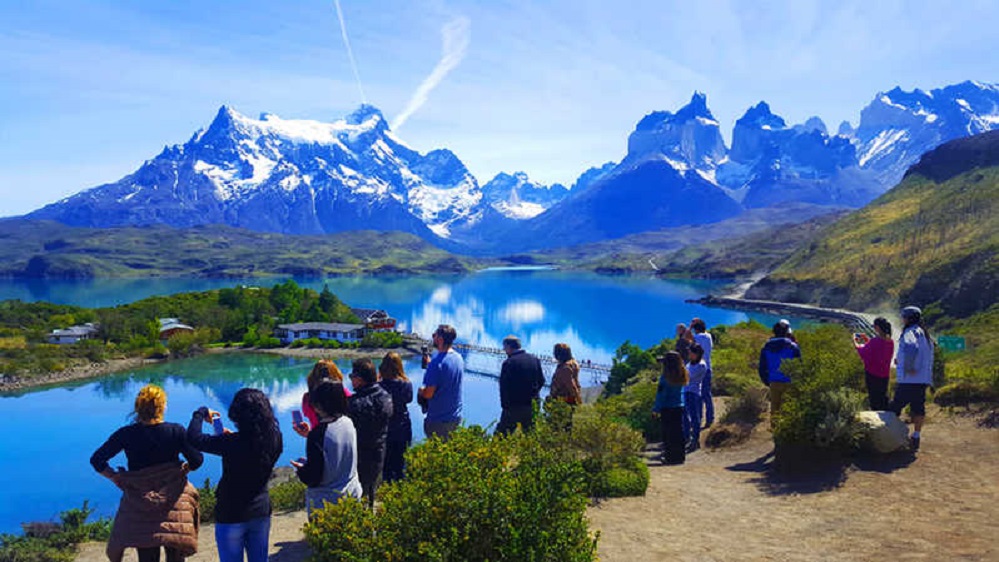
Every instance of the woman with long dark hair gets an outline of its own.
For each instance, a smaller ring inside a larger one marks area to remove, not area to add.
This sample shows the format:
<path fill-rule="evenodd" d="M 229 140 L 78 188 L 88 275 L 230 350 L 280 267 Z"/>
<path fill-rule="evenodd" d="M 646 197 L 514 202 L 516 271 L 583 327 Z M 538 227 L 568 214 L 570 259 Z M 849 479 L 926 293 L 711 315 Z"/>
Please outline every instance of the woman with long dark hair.
<path fill-rule="evenodd" d="M 267 560 L 271 507 L 267 486 L 273 468 L 283 449 L 282 436 L 267 397 L 260 390 L 245 388 L 237 392 L 228 411 L 228 417 L 235 424 L 237 431 L 214 436 L 202 434 L 202 424 L 220 415 L 203 406 L 194 412 L 187 433 L 188 439 L 197 450 L 222 456 L 223 472 L 216 491 L 215 532 L 220 562 L 242 562 L 244 550 L 247 562 L 263 562 Z"/>
<path fill-rule="evenodd" d="M 404 454 L 412 440 L 412 424 L 407 405 L 413 401 L 413 386 L 405 373 L 401 356 L 395 352 L 388 352 L 382 360 L 379 366 L 380 386 L 391 395 L 393 407 L 393 413 L 389 421 L 386 445 L 386 453 L 382 479 L 387 482 L 403 479 L 405 467 Z"/>
<path fill-rule="evenodd" d="M 581 387 L 579 381 L 579 374 L 580 368 L 577 362 L 573 357 L 570 346 L 565 343 L 556 343 L 553 349 L 553 355 L 558 363 L 552 378 L 549 397 L 554 400 L 560 400 L 572 406 L 582 404 Z"/>
<path fill-rule="evenodd" d="M 653 415 L 660 419 L 663 436 L 663 463 L 669 465 L 678 465 L 685 463 L 685 441 L 683 428 L 684 412 L 684 399 L 683 392 L 684 388 L 689 382 L 688 373 L 680 355 L 674 351 L 670 351 L 660 360 L 662 364 L 662 374 L 659 378 L 653 411 Z"/>
<path fill-rule="evenodd" d="M 876 337 L 872 339 L 865 334 L 856 334 L 854 344 L 864 364 L 865 370 L 865 382 L 868 393 L 869 405 L 872 410 L 885 411 L 889 408 L 888 390 L 892 358 L 894 353 L 894 342 L 892 338 L 892 327 L 889 321 L 882 317 L 877 317 L 873 323 Z"/>
<path fill-rule="evenodd" d="M 163 547 L 167 562 L 179 562 L 197 551 L 198 523 L 196 519 L 198 511 L 197 492 L 187 480 L 187 473 L 201 466 L 204 457 L 187 442 L 183 426 L 163 421 L 168 398 L 161 387 L 150 384 L 142 388 L 135 399 L 133 416 L 136 421 L 115 431 L 90 459 L 91 466 L 124 491 L 121 503 L 115 518 L 107 551 L 109 558 L 120 560 L 125 548 L 136 547 L 139 562 L 159 562 Z M 107 462 L 123 450 L 126 456 L 128 469 L 114 471 Z M 164 493 L 173 504 L 166 512 L 161 503 Z M 180 463 L 178 454 L 182 454 L 188 462 Z M 155 497 L 161 501 L 149 501 L 154 496 L 149 492 L 157 492 Z"/>

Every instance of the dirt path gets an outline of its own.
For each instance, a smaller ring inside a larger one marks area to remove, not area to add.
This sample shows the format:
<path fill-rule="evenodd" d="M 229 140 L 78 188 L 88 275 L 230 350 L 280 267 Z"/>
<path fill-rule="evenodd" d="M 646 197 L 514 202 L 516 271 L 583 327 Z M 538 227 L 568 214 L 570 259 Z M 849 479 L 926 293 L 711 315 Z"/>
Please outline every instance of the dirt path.
<path fill-rule="evenodd" d="M 971 418 L 946 415 L 931 409 L 919 456 L 903 455 L 880 463 L 862 462 L 843 471 L 828 471 L 792 482 L 777 480 L 769 472 L 771 445 L 769 433 L 763 425 L 747 444 L 718 452 L 700 451 L 689 456 L 686 466 L 666 467 L 652 462 L 650 487 L 645 497 L 608 500 L 588 509 L 592 529 L 600 531 L 599 551 L 602 562 L 683 561 L 962 561 L 999 561 L 999 430 L 978 429 Z M 306 516 L 301 512 L 274 516 L 271 524 L 271 561 L 299 562 L 308 556 L 300 531 Z M 189 559 L 193 562 L 217 560 L 211 526 L 202 529 L 199 554 Z M 84 544 L 77 562 L 105 561 L 102 544 Z"/>
<path fill-rule="evenodd" d="M 771 444 L 765 428 L 744 446 L 721 452 L 696 451 L 682 467 L 651 466 L 651 483 L 646 497 L 606 501 L 589 511 L 592 527 L 601 531 L 599 549 L 602 562 L 629 562 L 665 560 L 728 561 L 999 560 L 999 431 L 978 429 L 971 420 L 931 412 L 931 421 L 924 429 L 923 446 L 915 460 L 909 454 L 883 463 L 862 463 L 843 472 L 832 471 L 793 483 L 777 481 L 769 473 Z"/>

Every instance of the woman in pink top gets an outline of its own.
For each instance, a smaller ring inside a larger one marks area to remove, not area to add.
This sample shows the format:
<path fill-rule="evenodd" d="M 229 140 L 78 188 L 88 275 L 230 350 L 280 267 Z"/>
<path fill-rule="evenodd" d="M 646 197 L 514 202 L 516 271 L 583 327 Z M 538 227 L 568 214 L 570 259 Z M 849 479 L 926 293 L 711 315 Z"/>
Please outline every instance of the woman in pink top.
<path fill-rule="evenodd" d="M 884 317 L 879 317 L 874 320 L 874 327 L 877 337 L 872 339 L 863 334 L 858 334 L 854 344 L 865 366 L 865 380 L 868 392 L 869 403 L 872 410 L 881 411 L 888 409 L 888 390 L 891 362 L 894 352 L 894 343 L 892 339 L 892 326 Z"/>
<path fill-rule="evenodd" d="M 343 376 L 337 365 L 331 360 L 324 359 L 317 361 L 307 378 L 307 392 L 303 394 L 301 410 L 306 418 L 301 425 L 293 426 L 294 431 L 303 437 L 307 437 L 310 429 L 319 426 L 319 416 L 310 403 L 309 394 L 321 383 L 328 380 L 335 383 L 343 383 Z M 346 397 L 350 397 L 351 393 L 344 385 L 343 390 Z"/>

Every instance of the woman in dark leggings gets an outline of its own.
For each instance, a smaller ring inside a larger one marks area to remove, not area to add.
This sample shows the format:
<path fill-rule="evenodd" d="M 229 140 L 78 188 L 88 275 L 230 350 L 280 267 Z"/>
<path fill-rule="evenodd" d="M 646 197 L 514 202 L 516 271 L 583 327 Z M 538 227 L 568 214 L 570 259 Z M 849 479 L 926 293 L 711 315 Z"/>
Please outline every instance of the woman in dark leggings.
<path fill-rule="evenodd" d="M 267 562 L 271 507 L 267 486 L 274 466 L 283 449 L 282 437 L 268 399 L 260 390 L 244 388 L 237 392 L 229 408 L 228 416 L 238 430 L 214 436 L 202 434 L 202 423 L 211 421 L 216 413 L 203 406 L 193 414 L 187 433 L 189 441 L 199 450 L 222 457 L 222 475 L 216 491 L 215 533 L 220 562 L 243 562 L 244 550 L 247 562 Z"/>
<path fill-rule="evenodd" d="M 134 411 L 135 423 L 120 428 L 91 456 L 90 463 L 100 474 L 113 481 L 121 475 L 109 466 L 108 461 L 122 451 L 126 454 L 128 472 L 134 472 L 166 463 L 180 463 L 178 454 L 183 454 L 187 462 L 184 470 L 196 470 L 203 462 L 203 456 L 187 442 L 183 426 L 163 421 L 166 407 L 166 395 L 162 388 L 154 385 L 147 385 L 141 389 L 135 400 Z M 139 562 L 159 562 L 161 546 L 137 548 Z M 164 545 L 167 562 L 180 562 L 185 558 L 177 549 Z M 159 541 L 150 536 L 145 542 L 154 544 Z"/>
<path fill-rule="evenodd" d="M 877 317 L 874 321 L 875 338 L 871 339 L 864 334 L 856 334 L 854 344 L 865 366 L 865 379 L 869 400 L 869 405 L 872 410 L 881 411 L 887 410 L 889 406 L 888 395 L 888 389 L 892 358 L 894 353 L 894 343 L 892 339 L 892 327 L 888 320 L 882 317 Z"/>
<path fill-rule="evenodd" d="M 683 430 L 684 410 L 684 399 L 683 392 L 684 388 L 689 382 L 689 377 L 680 355 L 674 351 L 669 351 L 661 360 L 663 364 L 662 374 L 659 378 L 653 411 L 653 415 L 660 419 L 663 436 L 663 463 L 669 465 L 678 465 L 685 463 L 685 439 Z"/>

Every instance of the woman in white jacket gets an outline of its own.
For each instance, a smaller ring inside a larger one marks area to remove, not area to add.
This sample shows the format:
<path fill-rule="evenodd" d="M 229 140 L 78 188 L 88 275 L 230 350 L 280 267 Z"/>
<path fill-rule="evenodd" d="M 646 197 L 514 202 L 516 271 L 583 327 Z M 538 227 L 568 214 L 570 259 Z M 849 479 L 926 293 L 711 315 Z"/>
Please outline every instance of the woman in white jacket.
<path fill-rule="evenodd" d="M 921 323 L 921 310 L 913 306 L 907 306 L 901 312 L 904 327 L 899 339 L 896 360 L 896 377 L 897 385 L 890 409 L 898 415 L 907 404 L 910 408 L 910 413 L 914 428 L 910 441 L 912 451 L 918 451 L 920 444 L 921 430 L 925 417 L 926 390 L 932 384 L 934 348 L 928 333 Z"/>

